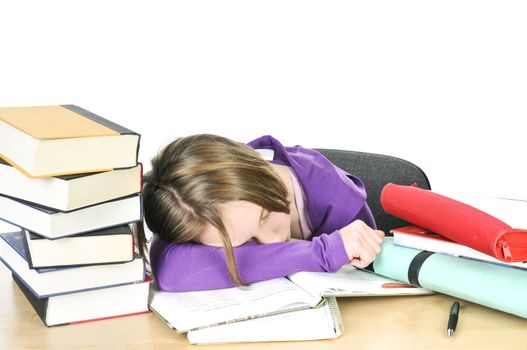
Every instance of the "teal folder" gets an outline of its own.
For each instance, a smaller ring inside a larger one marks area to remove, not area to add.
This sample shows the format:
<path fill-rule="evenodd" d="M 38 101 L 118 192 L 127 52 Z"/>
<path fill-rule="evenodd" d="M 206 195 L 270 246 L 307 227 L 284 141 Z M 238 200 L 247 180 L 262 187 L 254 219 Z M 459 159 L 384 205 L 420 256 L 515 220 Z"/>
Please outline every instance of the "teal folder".
<path fill-rule="evenodd" d="M 382 250 L 373 263 L 375 272 L 386 277 L 409 283 L 417 281 L 421 287 L 476 303 L 522 317 L 527 319 L 527 304 L 526 300 L 527 286 L 527 270 L 514 268 L 442 254 L 435 253 L 423 258 L 422 250 L 409 248 L 395 245 L 392 237 L 386 237 L 382 245 Z"/>

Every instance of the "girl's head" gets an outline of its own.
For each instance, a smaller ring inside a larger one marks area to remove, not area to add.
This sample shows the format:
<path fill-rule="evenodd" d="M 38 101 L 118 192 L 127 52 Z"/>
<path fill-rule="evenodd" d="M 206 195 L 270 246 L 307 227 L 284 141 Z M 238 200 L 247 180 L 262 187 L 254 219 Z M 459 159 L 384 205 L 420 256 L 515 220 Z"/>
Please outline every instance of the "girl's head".
<path fill-rule="evenodd" d="M 150 230 L 166 241 L 179 243 L 188 242 L 198 242 L 209 245 L 224 246 L 229 273 L 237 285 L 242 284 L 236 269 L 232 247 L 240 245 L 252 239 L 265 243 L 288 240 L 290 233 L 289 203 L 287 197 L 287 190 L 283 182 L 269 164 L 255 151 L 246 145 L 218 136 L 205 134 L 179 138 L 161 150 L 157 156 L 152 159 L 152 170 L 144 176 L 143 196 L 145 221 Z"/>

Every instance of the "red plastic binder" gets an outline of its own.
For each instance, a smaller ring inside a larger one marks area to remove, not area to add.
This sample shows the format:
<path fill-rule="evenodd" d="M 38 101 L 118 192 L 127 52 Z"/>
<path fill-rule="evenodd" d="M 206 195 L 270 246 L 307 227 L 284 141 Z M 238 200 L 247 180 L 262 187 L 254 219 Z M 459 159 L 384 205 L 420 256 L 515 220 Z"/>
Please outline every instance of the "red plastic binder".
<path fill-rule="evenodd" d="M 442 235 L 452 240 L 465 245 L 503 261 L 510 262 L 520 262 L 527 261 L 527 229 L 515 229 L 498 219 L 482 211 L 464 203 L 436 193 L 416 187 L 398 185 L 390 183 L 385 186 L 381 193 L 381 204 L 386 212 L 414 224 Z"/>

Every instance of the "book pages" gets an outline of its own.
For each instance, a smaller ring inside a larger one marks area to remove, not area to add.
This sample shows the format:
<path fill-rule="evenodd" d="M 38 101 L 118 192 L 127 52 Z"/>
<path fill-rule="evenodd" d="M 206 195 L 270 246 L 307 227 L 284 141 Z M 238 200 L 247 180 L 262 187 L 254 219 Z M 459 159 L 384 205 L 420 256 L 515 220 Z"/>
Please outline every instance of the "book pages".
<path fill-rule="evenodd" d="M 259 318 L 202 329 L 188 332 L 187 336 L 191 344 L 229 343 L 238 342 L 281 341 L 293 341 L 327 339 L 336 338 L 342 334 L 343 328 L 337 303 L 335 298 L 330 298 L 320 307 L 300 310 Z"/>

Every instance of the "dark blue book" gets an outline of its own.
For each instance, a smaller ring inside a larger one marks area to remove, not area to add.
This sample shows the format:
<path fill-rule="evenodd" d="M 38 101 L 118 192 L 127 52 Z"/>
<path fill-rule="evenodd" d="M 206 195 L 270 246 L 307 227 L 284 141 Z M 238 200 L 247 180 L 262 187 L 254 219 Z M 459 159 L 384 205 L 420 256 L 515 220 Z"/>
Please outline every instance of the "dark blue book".
<path fill-rule="evenodd" d="M 111 318 L 135 315 L 149 312 L 147 303 L 149 290 L 150 279 L 141 283 L 129 284 L 108 288 L 85 291 L 66 295 L 59 295 L 42 298 L 37 298 L 22 280 L 14 273 L 12 275 L 13 279 L 30 303 L 43 322 L 47 326 L 59 326 L 101 320 Z"/>
<path fill-rule="evenodd" d="M 0 233 L 0 259 L 21 281 L 37 298 L 43 298 L 51 296 L 104 288 L 144 281 L 146 274 L 144 260 L 137 254 L 132 262 L 98 265 L 90 265 L 78 267 L 72 267 L 38 270 L 29 268 L 29 257 L 24 242 L 23 232 L 14 232 Z"/>

